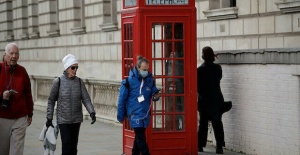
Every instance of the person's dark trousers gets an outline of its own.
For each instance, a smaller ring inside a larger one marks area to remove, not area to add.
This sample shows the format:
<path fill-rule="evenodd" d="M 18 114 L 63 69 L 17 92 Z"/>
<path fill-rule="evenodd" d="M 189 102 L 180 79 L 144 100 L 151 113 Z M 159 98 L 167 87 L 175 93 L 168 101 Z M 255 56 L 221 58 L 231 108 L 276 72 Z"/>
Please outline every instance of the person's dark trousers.
<path fill-rule="evenodd" d="M 225 146 L 224 133 L 223 124 L 221 120 L 215 120 L 217 121 L 212 121 L 212 124 L 215 136 L 216 142 L 217 149 L 218 148 L 226 147 Z"/>
<path fill-rule="evenodd" d="M 148 146 L 146 142 L 146 136 L 145 134 L 146 128 L 140 127 L 136 128 L 134 128 L 135 138 L 132 150 L 132 155 L 140 155 L 141 152 L 142 154 L 143 155 L 150 155 Z"/>
<path fill-rule="evenodd" d="M 62 145 L 62 155 L 75 155 L 77 154 L 77 150 L 78 140 L 80 128 L 81 123 L 76 123 L 72 124 L 59 124 L 60 133 L 61 137 Z"/>
<path fill-rule="evenodd" d="M 209 118 L 205 114 L 204 112 L 200 112 L 199 130 L 198 131 L 198 149 L 206 146 L 207 141 L 208 129 L 208 124 Z M 225 146 L 224 135 L 223 123 L 222 123 L 221 119 L 217 120 L 211 120 L 214 132 L 217 145 L 217 147 L 220 147 Z"/>
<path fill-rule="evenodd" d="M 208 129 L 208 119 L 205 114 L 202 113 L 204 112 L 201 112 L 199 113 L 200 117 L 199 123 L 198 134 L 198 149 L 206 146 L 207 141 Z"/>

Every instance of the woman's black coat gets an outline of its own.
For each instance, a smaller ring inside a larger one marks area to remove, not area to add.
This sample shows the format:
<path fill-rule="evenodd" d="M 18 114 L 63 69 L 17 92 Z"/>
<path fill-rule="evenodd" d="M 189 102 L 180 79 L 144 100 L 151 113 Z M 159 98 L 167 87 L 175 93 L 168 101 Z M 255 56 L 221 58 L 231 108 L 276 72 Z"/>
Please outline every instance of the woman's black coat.
<path fill-rule="evenodd" d="M 197 81 L 198 101 L 198 110 L 201 114 L 202 111 L 210 119 L 216 120 L 221 119 L 222 114 L 221 111 L 224 101 L 220 86 L 220 81 L 222 77 L 222 69 L 220 65 L 212 63 L 203 63 L 202 65 L 197 68 Z"/>

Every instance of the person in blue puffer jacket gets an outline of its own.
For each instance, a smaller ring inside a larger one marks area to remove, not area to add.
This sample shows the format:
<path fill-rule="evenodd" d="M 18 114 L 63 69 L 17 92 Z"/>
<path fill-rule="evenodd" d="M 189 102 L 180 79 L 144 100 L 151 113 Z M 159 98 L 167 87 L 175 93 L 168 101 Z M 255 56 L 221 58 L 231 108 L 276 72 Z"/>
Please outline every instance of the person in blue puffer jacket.
<path fill-rule="evenodd" d="M 149 61 L 141 56 L 138 56 L 138 60 L 136 66 L 130 71 L 128 79 L 124 79 L 122 82 L 118 102 L 118 106 L 117 119 L 121 124 L 127 116 L 130 124 L 133 129 L 135 134 L 135 138 L 132 150 L 132 155 L 140 155 L 141 152 L 144 155 L 150 155 L 149 149 L 146 141 L 146 137 L 145 133 L 146 129 L 150 122 L 150 118 L 151 100 L 156 101 L 160 99 L 159 91 L 156 86 L 152 77 L 152 75 L 149 71 Z"/>

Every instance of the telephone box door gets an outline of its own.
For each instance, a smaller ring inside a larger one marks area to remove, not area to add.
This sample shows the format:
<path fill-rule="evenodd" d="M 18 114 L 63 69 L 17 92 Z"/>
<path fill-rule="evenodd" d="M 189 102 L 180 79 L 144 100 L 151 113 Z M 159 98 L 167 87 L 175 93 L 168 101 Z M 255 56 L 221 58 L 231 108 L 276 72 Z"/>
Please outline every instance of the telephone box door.
<path fill-rule="evenodd" d="M 172 16 L 173 17 L 149 17 L 147 21 L 147 35 L 152 37 L 146 38 L 149 51 L 146 53 L 148 58 L 151 58 L 152 73 L 153 73 L 157 87 L 162 89 L 161 99 L 157 102 L 153 102 L 152 110 L 151 112 L 152 120 L 151 127 L 147 129 L 147 140 L 152 154 L 158 155 L 165 154 L 197 154 L 197 126 L 196 97 L 196 85 L 195 81 L 196 63 L 196 55 L 195 46 L 191 31 L 193 30 L 189 18 Z"/>

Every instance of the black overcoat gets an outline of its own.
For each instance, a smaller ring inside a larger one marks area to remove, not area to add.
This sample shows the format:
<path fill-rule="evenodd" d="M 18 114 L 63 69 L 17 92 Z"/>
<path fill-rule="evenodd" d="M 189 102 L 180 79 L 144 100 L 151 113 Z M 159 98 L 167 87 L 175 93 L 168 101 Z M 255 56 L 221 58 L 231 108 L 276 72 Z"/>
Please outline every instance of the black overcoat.
<path fill-rule="evenodd" d="M 209 63 L 203 63 L 202 65 L 197 68 L 197 80 L 198 102 L 198 110 L 200 113 L 202 112 L 208 116 L 208 118 L 213 119 L 221 119 L 222 113 L 221 114 L 221 109 L 224 103 L 224 98 L 221 91 L 220 85 L 220 81 L 222 78 L 222 69 L 220 65 L 219 64 Z"/>

